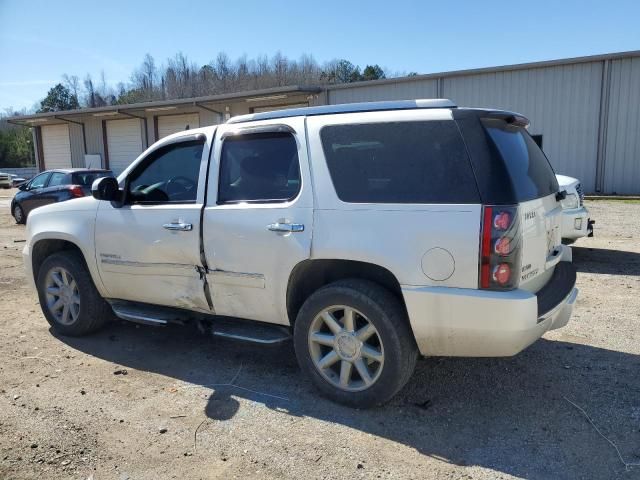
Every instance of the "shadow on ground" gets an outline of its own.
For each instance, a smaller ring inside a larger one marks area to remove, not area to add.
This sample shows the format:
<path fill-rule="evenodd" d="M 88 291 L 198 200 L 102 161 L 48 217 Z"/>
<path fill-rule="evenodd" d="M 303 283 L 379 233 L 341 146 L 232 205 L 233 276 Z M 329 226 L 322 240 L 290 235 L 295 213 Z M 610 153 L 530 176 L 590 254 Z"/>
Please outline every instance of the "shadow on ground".
<path fill-rule="evenodd" d="M 640 276 L 640 253 L 618 250 L 572 246 L 573 256 L 573 262 L 579 272 L 601 274 L 610 274 L 631 275 Z"/>
<path fill-rule="evenodd" d="M 169 327 L 162 329 L 116 323 L 98 335 L 82 339 L 59 337 L 67 344 L 86 353 L 126 367 L 160 374 L 185 382 L 204 386 L 230 382 L 242 364 L 242 369 L 234 383 L 242 387 L 280 397 L 269 396 L 230 386 L 212 388 L 204 411 L 210 418 L 222 421 L 233 418 L 240 408 L 239 398 L 246 398 L 287 415 L 312 418 L 343 425 L 406 445 L 422 453 L 456 465 L 476 465 L 524 478 L 613 478 L 640 475 L 640 467 L 626 473 L 611 446 L 599 436 L 583 416 L 565 400 L 565 396 L 585 408 L 602 430 L 616 442 L 629 463 L 640 461 L 640 421 L 635 416 L 640 409 L 640 357 L 579 344 L 541 340 L 516 357 L 503 359 L 454 359 L 432 358 L 421 360 L 410 383 L 390 404 L 376 409 L 357 411 L 320 399 L 298 369 L 292 347 L 262 348 L 204 337 L 191 328 Z"/>
<path fill-rule="evenodd" d="M 192 328 L 168 327 L 164 328 L 140 327 L 119 321 L 95 336 L 80 339 L 59 337 L 61 341 L 83 352 L 129 368 L 156 373 L 211 389 L 204 411 L 208 417 L 221 421 L 232 419 L 242 407 L 238 399 L 245 398 L 286 415 L 311 418 L 342 425 L 403 444 L 421 453 L 455 465 L 478 466 L 528 479 L 619 478 L 640 478 L 640 466 L 626 471 L 612 448 L 565 397 L 583 407 L 603 432 L 617 444 L 627 462 L 640 462 L 640 356 L 580 344 L 542 339 L 517 356 L 503 359 L 431 358 L 421 360 L 409 384 L 390 404 L 376 409 L 356 411 L 319 398 L 312 386 L 299 372 L 291 344 L 275 348 L 263 348 L 205 337 Z M 574 247 L 574 263 L 581 272 L 640 275 L 640 254 L 603 249 Z M 234 386 L 206 387 L 231 382 L 235 376 Z"/>

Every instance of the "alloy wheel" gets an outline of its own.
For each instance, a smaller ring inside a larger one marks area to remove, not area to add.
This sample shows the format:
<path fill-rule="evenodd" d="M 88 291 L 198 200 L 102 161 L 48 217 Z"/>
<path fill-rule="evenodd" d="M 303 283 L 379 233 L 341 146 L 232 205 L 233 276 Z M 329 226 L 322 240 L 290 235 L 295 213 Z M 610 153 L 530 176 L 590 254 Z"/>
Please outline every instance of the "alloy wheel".
<path fill-rule="evenodd" d="M 50 270 L 46 276 L 45 285 L 46 302 L 49 311 L 60 324 L 67 325 L 73 324 L 77 320 L 80 310 L 80 296 L 77 283 L 69 271 L 61 267 L 55 267 Z"/>
<path fill-rule="evenodd" d="M 365 390 L 371 387 L 378 379 L 382 371 L 384 362 L 384 349 L 380 335 L 375 327 L 367 317 L 355 309 L 347 306 L 334 305 L 323 309 L 314 319 L 311 324 L 308 335 L 308 342 L 311 358 L 316 368 L 322 376 L 334 386 L 342 390 L 351 392 Z"/>

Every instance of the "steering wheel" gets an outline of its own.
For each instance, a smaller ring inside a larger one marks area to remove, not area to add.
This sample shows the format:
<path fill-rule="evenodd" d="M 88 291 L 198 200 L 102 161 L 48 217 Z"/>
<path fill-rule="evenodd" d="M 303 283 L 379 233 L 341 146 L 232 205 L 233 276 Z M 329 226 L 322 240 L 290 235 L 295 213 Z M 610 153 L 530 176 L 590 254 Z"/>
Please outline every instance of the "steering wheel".
<path fill-rule="evenodd" d="M 192 179 L 182 176 L 177 176 L 168 180 L 166 184 L 166 193 L 170 198 L 177 194 L 186 193 L 197 187 L 197 184 Z"/>

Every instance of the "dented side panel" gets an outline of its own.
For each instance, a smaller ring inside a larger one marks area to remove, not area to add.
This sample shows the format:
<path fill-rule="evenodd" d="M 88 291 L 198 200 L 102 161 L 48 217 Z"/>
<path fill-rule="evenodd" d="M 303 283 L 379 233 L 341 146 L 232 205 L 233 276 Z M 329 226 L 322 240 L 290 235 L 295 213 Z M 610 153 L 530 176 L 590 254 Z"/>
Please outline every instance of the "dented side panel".
<path fill-rule="evenodd" d="M 189 204 L 165 203 L 124 205 L 118 209 L 108 202 L 100 202 L 96 219 L 95 238 L 96 264 L 108 298 L 126 300 L 214 313 L 215 310 L 206 273 L 206 259 L 202 257 L 201 240 L 201 219 L 204 202 L 208 161 L 215 128 L 199 129 L 207 138 L 203 148 L 196 203 Z M 176 223 L 192 225 L 189 230 L 169 230 L 164 225 Z"/>

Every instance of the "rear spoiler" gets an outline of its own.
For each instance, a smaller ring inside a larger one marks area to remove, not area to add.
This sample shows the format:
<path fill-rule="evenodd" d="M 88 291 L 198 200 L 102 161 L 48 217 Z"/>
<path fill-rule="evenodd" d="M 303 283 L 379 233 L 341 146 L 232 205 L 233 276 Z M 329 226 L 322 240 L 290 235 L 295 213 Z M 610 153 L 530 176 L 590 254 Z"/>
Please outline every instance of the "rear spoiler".
<path fill-rule="evenodd" d="M 485 116 L 491 118 L 498 118 L 503 120 L 510 124 L 527 128 L 530 124 L 530 120 L 523 115 L 518 113 L 506 111 L 487 111 Z"/>

